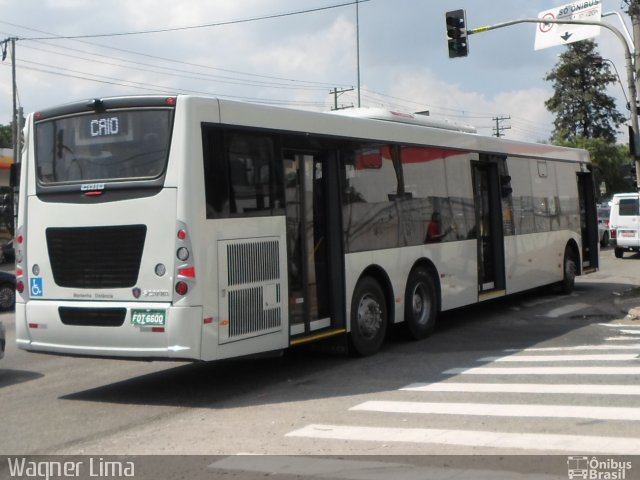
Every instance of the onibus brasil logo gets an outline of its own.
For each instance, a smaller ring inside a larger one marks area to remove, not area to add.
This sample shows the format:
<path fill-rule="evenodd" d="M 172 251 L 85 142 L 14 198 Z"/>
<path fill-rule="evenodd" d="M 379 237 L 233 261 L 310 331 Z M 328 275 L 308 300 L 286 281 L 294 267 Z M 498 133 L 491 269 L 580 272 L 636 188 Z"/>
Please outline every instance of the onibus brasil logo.
<path fill-rule="evenodd" d="M 604 459 L 595 457 L 581 456 L 569 456 L 567 461 L 568 473 L 568 479 L 599 480 L 627 480 L 627 471 L 632 469 L 632 462 L 609 458 Z"/>

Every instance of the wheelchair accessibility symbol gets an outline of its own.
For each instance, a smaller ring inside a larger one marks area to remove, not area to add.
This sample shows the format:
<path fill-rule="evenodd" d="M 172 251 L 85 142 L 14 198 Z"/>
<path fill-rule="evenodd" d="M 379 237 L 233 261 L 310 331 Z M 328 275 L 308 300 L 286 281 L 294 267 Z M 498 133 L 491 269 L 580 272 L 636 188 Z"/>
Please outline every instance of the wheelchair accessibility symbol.
<path fill-rule="evenodd" d="M 31 278 L 30 281 L 30 295 L 33 297 L 41 297 L 43 294 L 43 287 L 42 278 Z"/>

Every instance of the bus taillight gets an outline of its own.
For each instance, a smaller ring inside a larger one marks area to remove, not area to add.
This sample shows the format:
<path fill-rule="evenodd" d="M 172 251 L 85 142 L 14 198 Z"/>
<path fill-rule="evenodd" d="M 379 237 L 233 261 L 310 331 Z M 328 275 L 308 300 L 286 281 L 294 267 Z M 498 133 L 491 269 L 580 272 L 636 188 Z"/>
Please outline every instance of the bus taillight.
<path fill-rule="evenodd" d="M 176 282 L 174 288 L 176 293 L 181 296 L 185 296 L 196 279 L 196 272 L 194 262 L 192 256 L 192 247 L 186 225 L 179 221 L 176 236 L 177 239 L 175 252 L 176 257 L 175 274 Z"/>
<path fill-rule="evenodd" d="M 187 294 L 189 289 L 187 283 L 182 281 L 180 281 L 176 283 L 175 288 L 176 293 L 183 296 Z"/>

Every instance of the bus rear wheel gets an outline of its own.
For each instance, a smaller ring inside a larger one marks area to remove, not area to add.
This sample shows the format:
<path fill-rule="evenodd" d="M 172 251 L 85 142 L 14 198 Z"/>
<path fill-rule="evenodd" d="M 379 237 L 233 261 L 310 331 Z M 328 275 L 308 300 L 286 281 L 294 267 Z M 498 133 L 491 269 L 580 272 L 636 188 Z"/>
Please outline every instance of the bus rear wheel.
<path fill-rule="evenodd" d="M 431 334 L 435 326 L 437 311 L 437 298 L 433 278 L 424 268 L 420 267 L 412 271 L 408 280 L 405 296 L 405 323 L 409 334 L 413 339 L 418 340 L 425 338 Z"/>
<path fill-rule="evenodd" d="M 385 339 L 388 320 L 388 312 L 383 290 L 375 279 L 369 276 L 365 276 L 358 281 L 354 291 L 351 307 L 350 330 L 350 341 L 352 352 L 358 356 L 367 356 L 375 354 L 381 347 Z"/>

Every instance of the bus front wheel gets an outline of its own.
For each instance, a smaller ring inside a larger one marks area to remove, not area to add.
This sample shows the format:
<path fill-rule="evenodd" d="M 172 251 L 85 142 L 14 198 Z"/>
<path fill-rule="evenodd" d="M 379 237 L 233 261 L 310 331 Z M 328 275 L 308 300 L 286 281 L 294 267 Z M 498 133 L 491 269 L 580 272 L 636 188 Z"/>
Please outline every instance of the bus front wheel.
<path fill-rule="evenodd" d="M 576 256 L 573 250 L 570 246 L 566 246 L 565 250 L 563 262 L 563 279 L 561 283 L 561 292 L 564 294 L 570 294 L 573 290 L 575 285 L 575 281 L 577 272 L 577 263 Z"/>
<path fill-rule="evenodd" d="M 432 276 L 423 268 L 419 267 L 410 273 L 405 295 L 405 323 L 409 334 L 413 339 L 418 340 L 425 338 L 431 334 L 435 326 L 437 311 L 437 302 L 436 291 Z"/>
<path fill-rule="evenodd" d="M 388 314 L 386 302 L 383 291 L 378 282 L 373 277 L 365 276 L 358 281 L 354 291 L 351 307 L 350 330 L 350 341 L 353 353 L 359 356 L 367 356 L 375 354 L 381 347 L 385 338 L 388 320 Z"/>

